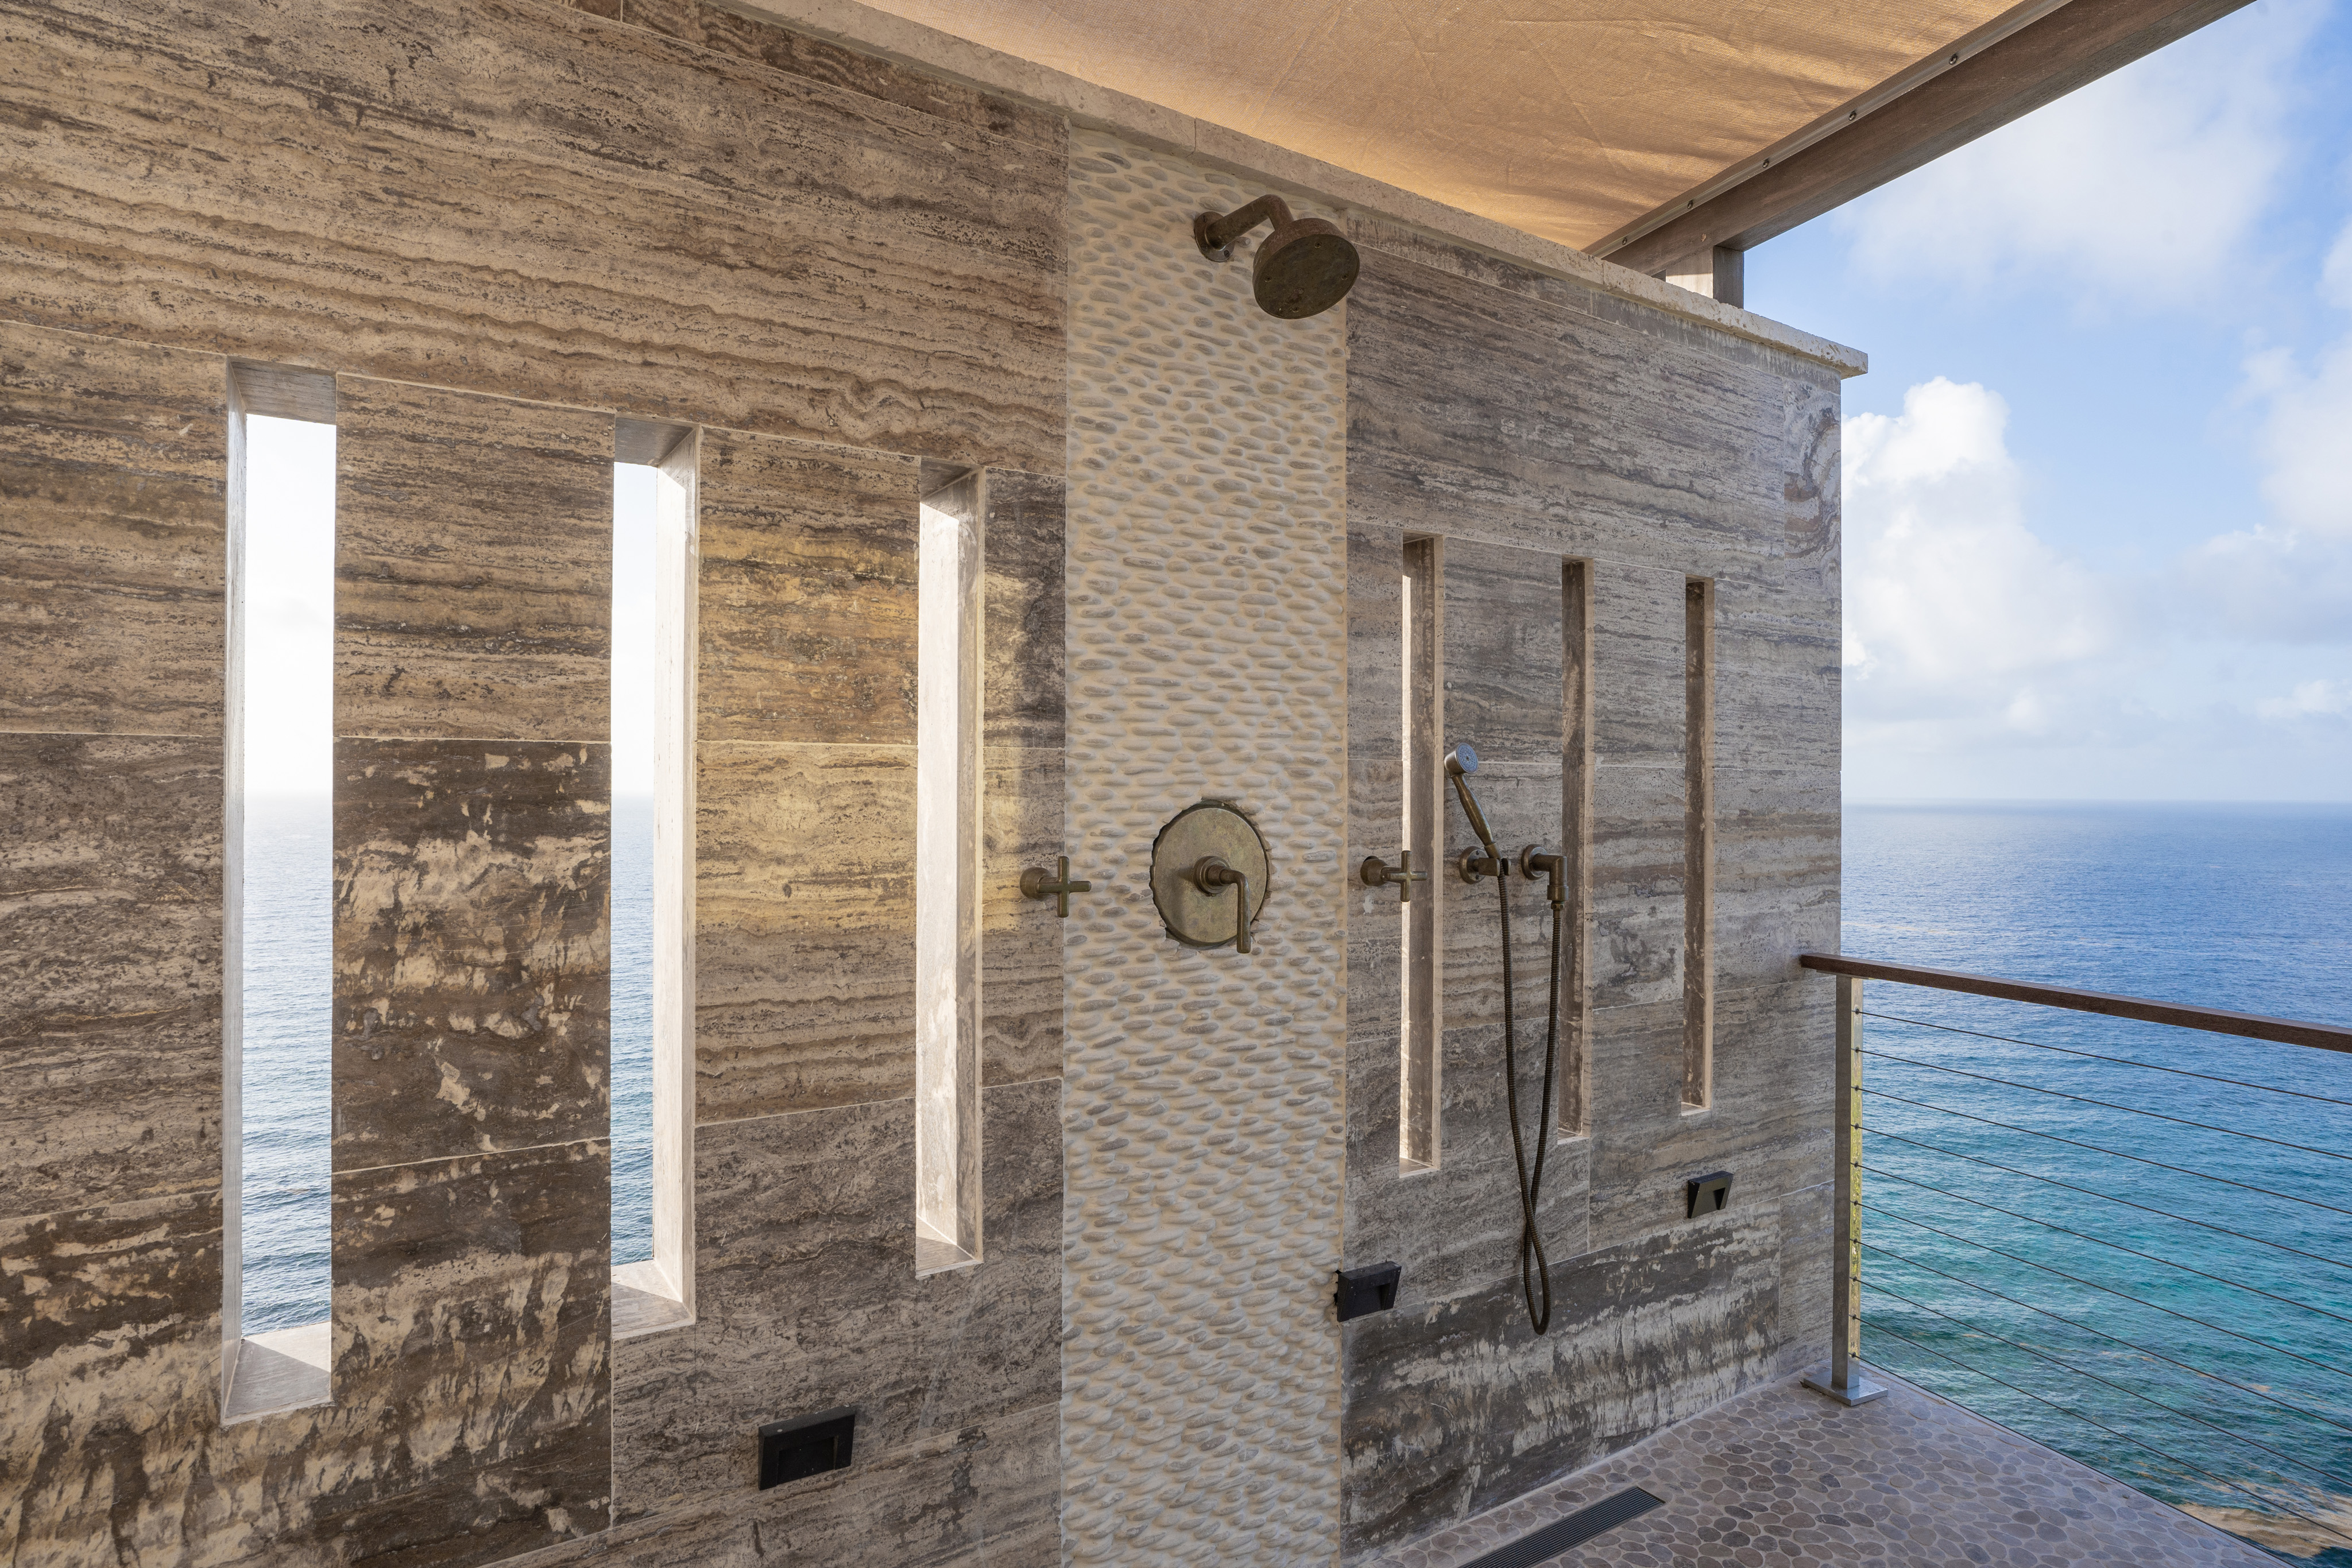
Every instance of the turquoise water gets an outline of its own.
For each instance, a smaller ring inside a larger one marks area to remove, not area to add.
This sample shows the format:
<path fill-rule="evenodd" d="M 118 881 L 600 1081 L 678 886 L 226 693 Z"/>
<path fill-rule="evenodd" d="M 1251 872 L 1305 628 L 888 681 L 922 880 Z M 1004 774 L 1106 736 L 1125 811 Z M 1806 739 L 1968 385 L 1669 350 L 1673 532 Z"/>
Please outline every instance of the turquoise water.
<path fill-rule="evenodd" d="M 2209 1509 L 2291 1509 L 2352 1531 L 2352 1057 L 1871 982 L 1865 1070 L 1864 1355 L 2158 1495 Z M 1848 808 L 1845 820 L 1843 946 L 1850 954 L 2352 1025 L 2352 808 L 2002 806 Z M 1979 1037 L 1990 1034 L 2179 1069 L 2168 1074 Z M 2352 1566 L 2352 1551 L 2324 1551 L 2315 1561 Z"/>

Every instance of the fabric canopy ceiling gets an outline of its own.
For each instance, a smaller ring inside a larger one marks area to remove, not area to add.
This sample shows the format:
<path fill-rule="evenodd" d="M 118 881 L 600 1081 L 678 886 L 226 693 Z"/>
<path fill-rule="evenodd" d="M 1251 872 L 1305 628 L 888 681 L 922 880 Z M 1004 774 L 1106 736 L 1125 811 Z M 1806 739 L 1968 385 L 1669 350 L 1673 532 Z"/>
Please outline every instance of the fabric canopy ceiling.
<path fill-rule="evenodd" d="M 1580 249 L 1780 141 L 2015 6 L 2015 0 L 867 0 L 877 8 L 1362 173 Z"/>

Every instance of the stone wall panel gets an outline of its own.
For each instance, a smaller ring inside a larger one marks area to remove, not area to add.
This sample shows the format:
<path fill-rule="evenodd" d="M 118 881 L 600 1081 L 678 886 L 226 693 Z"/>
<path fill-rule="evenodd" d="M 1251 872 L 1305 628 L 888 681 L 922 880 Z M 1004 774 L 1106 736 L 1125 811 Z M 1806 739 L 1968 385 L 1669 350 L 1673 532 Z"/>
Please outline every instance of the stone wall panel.
<path fill-rule="evenodd" d="M 913 1093 L 915 1069 L 914 935 L 915 747 L 708 742 L 701 747 L 697 788 L 697 1090 L 699 1118 L 706 1122 L 905 1097 Z"/>
<path fill-rule="evenodd" d="M 340 1441 L 311 1500 L 308 1536 L 345 1556 L 398 1554 L 417 1563 L 480 1564 L 605 1528 L 611 1510 L 610 1145 L 596 1139 L 504 1153 L 338 1172 L 334 1179 L 333 1378 Z"/>
<path fill-rule="evenodd" d="M 706 428 L 698 469 L 698 734 L 704 742 L 750 740 L 873 746 L 912 745 L 916 735 L 919 460 Z"/>
<path fill-rule="evenodd" d="M 337 379 L 335 729 L 340 736 L 523 737 L 556 741 L 604 741 L 610 730 L 613 417 L 344 375 Z"/>
<path fill-rule="evenodd" d="M 49 0 L 10 34 L 12 219 L 0 249 L 14 314 L 43 323 L 384 378 L 1053 473 L 1062 465 L 1062 145 L 1055 118 L 950 92 L 946 113 L 765 63 L 764 49 L 717 48 L 525 0 L 395 5 L 362 0 L 290 9 L 254 0 L 194 12 L 163 0 Z"/>
<path fill-rule="evenodd" d="M 916 1277 L 914 1103 L 904 1099 L 705 1125 L 697 1135 L 698 1322 L 677 1332 L 621 1343 L 617 1444 L 623 1516 L 631 1518 L 748 1492 L 757 1478 L 757 1427 L 843 1405 L 856 1407 L 859 1464 L 1058 1399 L 1059 1081 L 989 1088 L 983 1099 L 984 1260 L 975 1267 Z"/>
<path fill-rule="evenodd" d="M 334 1149 L 339 1170 L 605 1136 L 610 1105 L 610 747 L 529 741 L 343 739 L 335 746 Z"/>
<path fill-rule="evenodd" d="M 0 730 L 216 734 L 225 722 L 227 366 L 218 356 L 121 341 L 0 321 Z"/>
<path fill-rule="evenodd" d="M 10 1089 L 0 1100 L 0 1215 L 32 1215 L 217 1187 L 221 1178 L 223 769 L 217 737 L 0 734 L 0 811 L 11 827 L 0 848 L 0 1065 Z"/>

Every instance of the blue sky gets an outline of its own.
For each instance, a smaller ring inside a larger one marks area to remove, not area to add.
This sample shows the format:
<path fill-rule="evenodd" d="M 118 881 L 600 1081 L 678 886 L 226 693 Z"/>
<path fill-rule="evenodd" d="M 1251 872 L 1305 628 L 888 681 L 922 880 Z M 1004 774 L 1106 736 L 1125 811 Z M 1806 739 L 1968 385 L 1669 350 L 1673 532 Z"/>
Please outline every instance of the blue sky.
<path fill-rule="evenodd" d="M 1869 351 L 1872 373 L 1846 383 L 1846 787 L 1850 799 L 2023 798 L 2352 800 L 2352 1 L 2262 1 L 1863 200 L 1748 253 L 1748 307 Z"/>

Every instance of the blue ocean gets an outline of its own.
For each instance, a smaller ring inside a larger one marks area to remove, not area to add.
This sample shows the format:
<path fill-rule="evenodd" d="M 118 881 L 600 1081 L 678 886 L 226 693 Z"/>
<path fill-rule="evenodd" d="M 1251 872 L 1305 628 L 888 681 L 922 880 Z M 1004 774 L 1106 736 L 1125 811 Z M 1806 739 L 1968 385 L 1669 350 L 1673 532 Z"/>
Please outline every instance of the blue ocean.
<path fill-rule="evenodd" d="M 2279 1551 L 2333 1568 L 2352 1568 L 2329 1529 L 2352 1536 L 2352 1057 L 1871 982 L 1865 991 L 1864 1357 Z M 1844 820 L 1844 949 L 1861 956 L 2352 1025 L 2352 807 L 1911 805 L 1849 807 Z M 257 802 L 250 822 L 247 1018 L 246 1332 L 323 1319 L 327 1299 L 329 826 L 323 802 Z M 649 1257 L 651 802 L 624 799 L 614 809 L 613 1036 L 615 1262 Z"/>
<path fill-rule="evenodd" d="M 2352 1568 L 2352 1056 L 1869 981 L 1864 995 L 1864 1351 L 1874 1362 L 2286 1555 Z M 1852 955 L 2352 1026 L 2352 807 L 1913 805 L 1848 808 L 1844 818 L 1843 949 Z"/>

